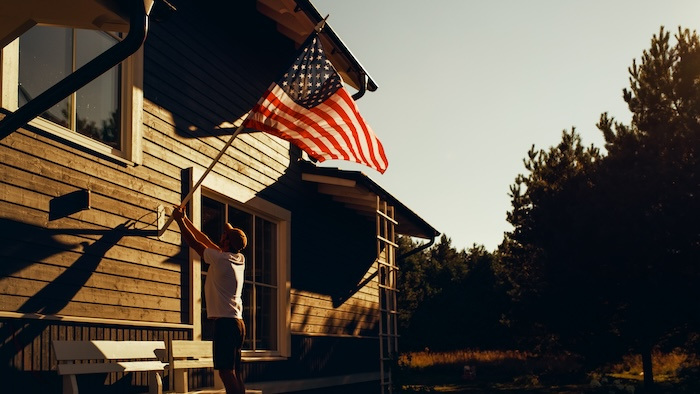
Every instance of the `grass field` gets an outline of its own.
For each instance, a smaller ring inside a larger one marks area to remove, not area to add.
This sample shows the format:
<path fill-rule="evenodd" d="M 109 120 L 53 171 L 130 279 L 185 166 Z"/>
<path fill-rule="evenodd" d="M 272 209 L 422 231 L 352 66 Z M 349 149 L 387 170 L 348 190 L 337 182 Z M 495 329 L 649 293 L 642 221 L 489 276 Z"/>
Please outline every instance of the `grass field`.
<path fill-rule="evenodd" d="M 639 356 L 628 356 L 618 362 L 595 371 L 584 371 L 577 358 L 571 355 L 540 355 L 516 351 L 491 351 L 464 350 L 448 352 L 414 352 L 401 355 L 395 379 L 398 384 L 398 391 L 404 393 L 496 393 L 500 392 L 519 393 L 643 393 L 642 383 L 643 379 L 641 360 Z M 665 354 L 658 352 L 653 355 L 655 379 L 659 393 L 700 393 L 700 361 L 696 356 L 677 352 Z"/>

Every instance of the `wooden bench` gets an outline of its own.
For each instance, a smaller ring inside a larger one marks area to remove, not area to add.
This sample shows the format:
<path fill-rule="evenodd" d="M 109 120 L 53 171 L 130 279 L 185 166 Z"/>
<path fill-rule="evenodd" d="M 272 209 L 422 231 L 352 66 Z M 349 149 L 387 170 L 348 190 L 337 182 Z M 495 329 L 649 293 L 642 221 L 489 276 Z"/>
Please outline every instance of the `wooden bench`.
<path fill-rule="evenodd" d="M 168 367 L 171 385 L 175 393 L 189 393 L 188 373 L 188 369 L 205 368 L 213 368 L 213 354 L 212 341 L 184 340 L 171 340 L 168 349 Z M 195 392 L 200 394 L 211 393 L 224 393 L 224 386 L 217 372 L 214 372 L 214 387 L 209 389 L 199 389 Z M 263 390 L 246 389 L 246 394 L 263 394 Z"/>
<path fill-rule="evenodd" d="M 148 376 L 149 394 L 162 394 L 162 372 L 167 364 L 161 361 L 165 356 L 165 341 L 120 341 L 95 340 L 91 341 L 52 341 L 55 357 L 58 362 L 57 369 L 58 374 L 63 376 L 63 394 L 78 394 L 78 388 L 76 375 L 119 372 L 150 372 Z"/>

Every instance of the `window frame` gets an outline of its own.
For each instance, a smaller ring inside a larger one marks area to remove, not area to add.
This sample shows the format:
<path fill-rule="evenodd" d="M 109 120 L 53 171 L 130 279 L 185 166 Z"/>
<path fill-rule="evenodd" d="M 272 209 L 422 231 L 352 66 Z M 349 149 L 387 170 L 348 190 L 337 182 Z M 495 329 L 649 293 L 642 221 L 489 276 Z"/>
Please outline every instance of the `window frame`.
<path fill-rule="evenodd" d="M 120 119 L 121 149 L 116 149 L 106 144 L 37 116 L 28 124 L 66 141 L 79 145 L 94 153 L 127 165 L 141 165 L 143 159 L 141 143 L 143 120 L 143 46 L 121 63 L 120 106 L 121 114 Z M 19 81 L 19 37 L 0 51 L 0 107 L 10 111 L 17 111 L 19 99 L 17 88 Z"/>
<path fill-rule="evenodd" d="M 291 212 L 283 208 L 258 197 L 249 189 L 227 178 L 213 172 L 208 174 L 198 189 L 193 192 L 190 204 L 191 208 L 190 217 L 196 227 L 201 228 L 201 208 L 202 195 L 232 206 L 252 213 L 277 224 L 278 237 L 277 262 L 277 338 L 278 349 L 273 351 L 269 350 L 243 350 L 243 359 L 249 361 L 260 361 L 285 359 L 291 356 L 291 309 L 290 298 L 291 290 L 290 267 L 291 221 Z M 200 257 L 195 251 L 190 248 L 189 255 L 189 279 L 190 297 L 189 314 L 193 328 L 193 339 L 202 339 L 202 324 L 201 320 L 203 291 L 202 284 L 202 265 Z M 190 167 L 187 172 L 186 178 L 188 189 L 192 188 L 204 172 L 201 168 Z"/>

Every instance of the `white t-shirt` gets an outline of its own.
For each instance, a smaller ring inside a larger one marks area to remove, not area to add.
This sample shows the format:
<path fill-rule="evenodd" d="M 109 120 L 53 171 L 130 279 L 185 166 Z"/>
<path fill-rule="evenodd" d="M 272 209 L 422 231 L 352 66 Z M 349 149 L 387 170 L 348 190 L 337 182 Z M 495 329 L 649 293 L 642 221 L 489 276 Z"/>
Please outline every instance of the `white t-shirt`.
<path fill-rule="evenodd" d="M 211 319 L 213 318 L 226 317 L 242 319 L 242 301 L 241 297 L 244 280 L 245 257 L 240 253 L 221 252 L 214 249 L 206 248 L 203 257 L 205 262 L 209 264 L 204 290 L 206 299 L 207 317 Z"/>

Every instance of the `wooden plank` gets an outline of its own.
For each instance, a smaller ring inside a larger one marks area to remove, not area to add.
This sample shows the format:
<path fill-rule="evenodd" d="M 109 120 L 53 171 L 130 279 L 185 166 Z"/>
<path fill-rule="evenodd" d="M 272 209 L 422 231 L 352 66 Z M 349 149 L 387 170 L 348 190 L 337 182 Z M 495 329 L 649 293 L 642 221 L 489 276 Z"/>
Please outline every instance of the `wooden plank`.
<path fill-rule="evenodd" d="M 228 149 L 226 154 L 221 159 L 213 170 L 219 174 L 253 190 L 259 191 L 281 179 L 286 172 L 287 164 L 274 164 L 266 157 L 256 160 L 240 153 L 235 146 Z M 157 139 L 143 143 L 146 148 L 145 154 L 152 155 L 153 159 L 148 163 L 153 163 L 157 166 L 160 166 L 161 157 L 167 158 L 168 162 L 180 168 L 199 167 L 203 169 L 207 167 L 224 146 L 225 141 L 210 137 L 204 137 L 191 146 L 183 145 L 185 151 L 171 152 L 159 145 Z M 208 145 L 210 141 L 212 145 Z"/>
<path fill-rule="evenodd" d="M 163 260 L 162 256 L 141 252 L 135 249 L 116 245 L 112 246 L 108 252 L 101 251 L 93 252 L 89 246 L 93 243 L 94 239 L 79 236 L 67 235 L 54 235 L 49 231 L 44 234 L 38 228 L 35 240 L 30 240 L 26 234 L 22 234 L 5 239 L 14 246 L 0 251 L 0 255 L 7 263 L 5 267 L 21 267 L 34 263 L 43 263 L 65 267 L 71 266 L 82 257 L 89 257 L 100 258 L 100 263 L 93 271 L 109 274 L 120 275 L 126 278 L 142 279 L 165 283 L 176 283 L 180 280 L 181 268 L 186 262 L 184 255 L 181 262 L 175 259 Z M 38 249 L 28 249 L 31 253 L 21 254 L 17 252 L 25 247 Z M 173 248 L 173 256 L 181 250 Z"/>
<path fill-rule="evenodd" d="M 0 258 L 4 261 L 5 267 L 18 267 L 11 271 L 7 269 L 7 276 L 28 277 L 35 277 L 35 270 L 47 270 L 51 272 L 57 272 L 71 266 L 78 259 L 84 254 L 71 250 L 59 250 L 53 245 L 43 244 L 39 242 L 34 243 L 17 242 L 17 249 L 8 249 L 0 250 Z M 104 258 L 101 262 L 92 272 L 96 274 L 118 276 L 129 280 L 133 279 L 144 284 L 152 286 L 162 284 L 179 286 L 181 282 L 181 271 L 173 271 L 157 267 L 149 267 L 139 263 L 133 263 Z M 18 255 L 14 251 L 18 249 L 33 247 L 40 248 L 46 255 L 38 261 L 26 259 L 26 254 Z M 23 270 L 32 270 L 26 272 Z"/>
<path fill-rule="evenodd" d="M 329 327 L 334 327 L 344 329 L 362 327 L 362 328 L 371 329 L 378 323 L 379 313 L 375 312 L 374 314 L 361 314 L 341 316 L 342 315 L 331 314 L 327 316 L 320 316 L 302 315 L 292 316 L 291 323 L 292 325 L 297 324 L 302 326 L 311 325 L 315 325 Z"/>
<path fill-rule="evenodd" d="M 158 359 L 157 351 L 164 351 L 166 347 L 164 341 L 123 341 L 101 340 L 92 340 L 90 341 L 54 341 L 53 343 L 56 359 L 60 361 L 73 360 L 104 360 L 127 359 Z"/>
<path fill-rule="evenodd" d="M 376 329 L 373 330 L 365 329 L 361 327 L 351 332 L 341 327 L 331 327 L 324 325 L 315 325 L 307 324 L 303 325 L 299 324 L 291 324 L 291 333 L 297 335 L 327 336 L 350 336 L 355 337 L 364 336 L 377 337 Z"/>
<path fill-rule="evenodd" d="M 38 134 L 32 133 L 21 129 L 0 142 L 0 147 L 6 147 L 10 149 L 0 149 L 0 157 L 3 163 L 15 163 L 17 168 L 71 184 L 78 184 L 87 182 L 88 185 L 104 183 L 110 185 L 110 188 L 128 187 L 133 190 L 137 188 L 140 193 L 150 196 L 159 196 L 168 191 L 180 191 L 179 173 L 173 174 L 169 177 L 164 177 L 153 172 L 143 165 L 127 172 L 123 167 L 85 152 L 57 142 Z M 56 168 L 60 169 L 59 173 L 54 172 Z"/>
<path fill-rule="evenodd" d="M 174 370 L 177 369 L 184 369 L 207 368 L 213 368 L 213 358 L 205 359 L 199 358 L 194 360 L 187 359 L 181 360 L 172 360 L 169 364 L 169 368 Z"/>
<path fill-rule="evenodd" d="M 333 302 L 329 296 L 296 289 L 291 289 L 291 293 L 290 302 L 293 308 L 297 305 L 308 305 L 318 307 L 326 307 L 329 309 L 335 309 Z M 370 308 L 377 305 L 378 301 L 377 297 L 366 300 L 351 298 L 343 304 L 354 307 L 363 307 Z"/>
<path fill-rule="evenodd" d="M 106 289 L 86 287 L 79 283 L 66 283 L 46 282 L 29 279 L 4 277 L 0 279 L 1 289 L 0 294 L 32 298 L 35 302 L 44 305 L 57 307 L 61 305 L 76 302 L 104 305 L 125 306 L 137 308 L 179 312 L 181 307 L 180 300 L 161 296 L 126 292 L 120 290 L 121 285 L 118 281 L 114 283 L 115 289 Z M 36 296 L 45 297 L 43 301 Z M 44 289 L 50 287 L 50 292 Z"/>
<path fill-rule="evenodd" d="M 211 358 L 213 353 L 212 342 L 210 341 L 202 341 L 180 340 L 173 340 L 170 344 L 170 351 L 173 358 Z"/>
<path fill-rule="evenodd" d="M 173 113 L 177 108 L 166 109 L 146 100 L 144 106 L 144 123 L 146 127 L 144 138 L 152 141 L 171 151 L 177 151 L 181 141 L 175 139 L 177 135 L 189 139 L 202 138 L 201 132 L 195 133 L 186 129 L 176 128 L 176 124 L 191 124 L 189 120 L 182 118 L 178 113 Z M 261 167 L 269 167 L 278 171 L 280 166 L 287 167 L 289 162 L 289 152 L 290 146 L 289 142 L 262 132 L 240 134 L 234 142 L 234 147 L 239 152 L 232 152 L 235 158 L 255 166 L 255 161 L 263 157 L 267 157 L 272 161 Z M 226 136 L 231 134 L 233 130 L 229 133 L 216 131 L 212 133 L 218 135 L 222 142 L 226 140 Z M 188 109 L 182 108 L 188 113 Z"/>
<path fill-rule="evenodd" d="M 63 306 L 58 312 L 50 312 L 71 316 L 111 319 L 128 320 L 144 322 L 182 323 L 183 314 L 179 311 L 169 311 L 150 309 L 145 309 L 140 307 L 107 305 L 77 302 L 71 302 Z M 21 309 L 26 309 L 31 299 L 33 304 L 37 304 L 31 297 L 12 295 L 6 295 L 0 294 L 0 310 L 17 311 Z M 79 339 L 83 336 L 71 336 L 77 334 L 70 334 L 71 338 Z M 29 311 L 23 310 L 25 312 L 29 313 Z"/>
<path fill-rule="evenodd" d="M 238 58 L 221 51 L 221 48 L 230 45 L 230 43 L 222 43 L 216 39 L 222 35 L 213 33 L 209 35 L 200 30 L 187 35 L 178 34 L 178 28 L 174 26 L 163 26 L 163 29 L 152 34 L 149 47 L 153 50 L 161 50 L 167 54 L 166 63 L 170 65 L 174 63 L 181 66 L 180 70 L 197 78 L 209 78 L 203 82 L 205 86 L 216 86 L 223 85 L 228 87 L 227 91 L 233 91 L 251 106 L 256 102 L 264 89 L 272 80 L 261 81 L 255 78 L 251 78 L 249 66 L 240 63 Z M 192 70 L 201 70 L 202 65 L 208 65 L 206 72 L 192 72 Z M 245 69 L 246 73 L 241 73 L 241 69 Z M 177 40 L 172 39 L 177 36 Z M 225 60 L 221 58 L 227 56 Z"/>
<path fill-rule="evenodd" d="M 83 238 L 81 242 L 91 243 L 100 239 L 105 236 L 118 237 L 118 243 L 105 252 L 105 256 L 128 256 L 128 250 L 134 250 L 148 252 L 160 255 L 153 260 L 163 262 L 162 256 L 171 257 L 179 248 L 179 233 L 174 231 L 167 233 L 162 237 L 166 242 L 160 239 L 152 239 L 138 233 L 131 235 L 127 232 L 121 232 L 113 230 L 124 224 L 124 218 L 107 212 L 98 213 L 96 209 L 77 214 L 73 217 L 69 217 L 53 222 L 48 222 L 48 212 L 40 208 L 47 205 L 42 203 L 31 203 L 36 194 L 8 186 L 0 188 L 0 196 L 4 195 L 10 198 L 9 200 L 0 197 L 0 218 L 15 220 L 26 225 L 31 225 L 39 227 L 36 231 L 41 231 L 52 236 L 56 242 L 70 244 L 78 235 Z M 101 220 L 100 225 L 92 224 L 95 220 Z M 144 256 L 139 255 L 138 259 L 143 262 Z M 14 234 L 9 234 L 11 240 L 20 238 L 13 238 Z M 31 206 L 41 205 L 39 208 Z"/>
<path fill-rule="evenodd" d="M 4 195 L 8 201 L 12 201 L 33 208 L 48 212 L 51 201 L 54 196 L 65 195 L 77 190 L 74 187 L 56 183 L 48 179 L 41 179 L 28 177 L 15 169 L 5 167 L 0 180 L 0 185 L 3 185 Z M 131 218 L 134 222 L 133 227 L 145 229 L 155 229 L 157 203 L 153 201 L 149 204 L 144 204 L 143 206 L 135 205 L 131 202 L 115 200 L 110 196 L 97 193 L 91 193 L 91 204 L 93 209 L 74 213 L 69 216 L 75 219 L 96 223 L 95 217 L 99 217 L 102 212 L 117 216 L 122 223 Z M 109 207 L 109 211 L 105 211 L 97 207 Z M 0 171 L 4 169 L 0 167 Z"/>
<path fill-rule="evenodd" d="M 59 375 L 73 375 L 82 374 L 103 373 L 126 372 L 163 371 L 167 364 L 159 361 L 136 361 L 130 362 L 124 361 L 122 362 L 96 363 L 91 363 L 69 364 L 65 363 L 57 365 L 57 371 Z"/>
<path fill-rule="evenodd" d="M 112 198 L 135 207 L 146 208 L 151 210 L 159 204 L 167 203 L 161 195 L 168 193 L 165 189 L 151 189 L 155 195 L 151 197 L 141 191 L 136 192 L 133 188 L 128 188 L 122 185 L 102 180 L 95 180 L 91 177 L 69 168 L 47 163 L 31 170 L 18 165 L 25 155 L 15 151 L 18 155 L 9 162 L 0 163 L 2 170 L 0 177 L 0 181 L 40 192 L 49 196 L 54 197 L 79 189 L 89 190 L 96 195 L 108 196 Z"/>
<path fill-rule="evenodd" d="M 151 281 L 122 276 L 104 274 L 96 271 L 90 273 L 90 277 L 85 282 L 83 286 L 88 288 L 115 290 L 117 291 L 166 297 L 169 298 L 180 298 L 181 294 L 180 283 L 155 283 Z M 32 264 L 26 266 L 18 271 L 13 273 L 5 278 L 12 278 L 38 281 L 48 283 L 53 283 L 61 275 L 67 272 L 70 268 L 56 266 L 43 264 Z M 0 283 L 4 283 L 5 279 L 0 279 Z"/>
<path fill-rule="evenodd" d="M 331 320 L 346 321 L 354 321 L 358 319 L 363 319 L 367 316 L 378 316 L 378 309 L 357 309 L 341 311 L 337 310 L 320 310 L 315 307 L 307 307 L 305 308 L 295 308 L 291 314 L 292 321 L 310 321 L 310 319 L 315 319 L 315 321 Z"/>
<path fill-rule="evenodd" d="M 242 135 L 235 140 L 233 145 L 221 159 L 216 169 L 222 175 L 232 179 L 243 178 L 236 174 L 247 175 L 249 179 L 240 179 L 239 182 L 253 182 L 249 187 L 256 190 L 260 190 L 260 185 L 268 185 L 285 173 L 289 165 L 288 153 L 276 160 L 270 158 L 271 151 L 266 154 L 251 148 L 248 143 L 258 139 L 250 135 Z M 178 140 L 173 140 L 165 135 L 156 133 L 148 133 L 148 140 L 154 144 L 144 144 L 144 152 L 157 157 L 165 158 L 179 167 L 186 168 L 194 164 L 206 168 L 214 157 L 218 154 L 225 144 L 228 136 L 219 137 L 203 136 L 196 138 Z M 144 116 L 150 127 L 166 129 L 170 127 L 158 119 L 149 117 L 147 112 Z"/>
<path fill-rule="evenodd" d="M 165 140 L 161 140 L 161 145 L 173 151 L 177 151 L 179 144 L 183 141 L 214 137 L 222 140 L 222 144 L 233 133 L 233 129 L 228 132 L 216 129 L 191 131 L 193 121 L 182 116 L 191 116 L 191 109 L 186 106 L 179 105 L 174 101 L 168 105 L 168 110 L 145 100 L 144 109 L 144 123 L 149 129 L 145 137 L 160 143 L 153 131 L 157 131 L 165 137 L 175 138 L 180 137 L 173 143 L 169 143 Z M 272 161 L 269 166 L 275 168 L 276 164 L 285 166 L 289 161 L 289 142 L 262 132 L 254 132 L 241 134 L 234 142 L 234 148 L 239 152 L 231 152 L 242 156 L 233 156 L 239 159 L 253 159 L 245 162 L 259 161 L 262 157 L 269 157 Z M 183 129 L 184 124 L 189 126 Z M 154 87 L 156 92 L 159 87 Z"/>

